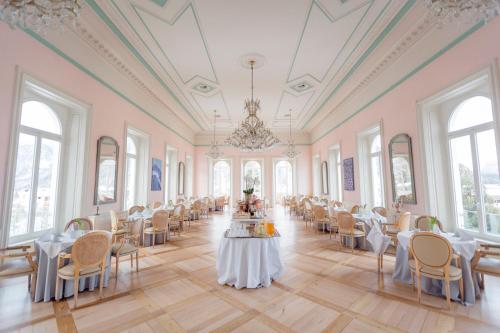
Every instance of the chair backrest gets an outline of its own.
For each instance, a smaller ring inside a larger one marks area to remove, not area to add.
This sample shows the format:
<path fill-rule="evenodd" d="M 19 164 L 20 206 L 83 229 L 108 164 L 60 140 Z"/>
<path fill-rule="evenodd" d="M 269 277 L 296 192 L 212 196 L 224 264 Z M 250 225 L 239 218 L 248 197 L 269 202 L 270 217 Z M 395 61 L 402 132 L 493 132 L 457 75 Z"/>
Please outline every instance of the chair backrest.
<path fill-rule="evenodd" d="M 224 206 L 225 201 L 225 197 L 219 197 L 215 199 L 215 205 L 218 206 Z"/>
<path fill-rule="evenodd" d="M 154 202 L 152 207 L 154 208 L 152 209 L 156 209 L 161 207 L 162 206 L 162 202 L 156 201 L 158 202 Z"/>
<path fill-rule="evenodd" d="M 179 204 L 175 206 L 172 214 L 174 218 L 178 218 L 182 220 L 184 218 L 185 206 L 181 204 Z"/>
<path fill-rule="evenodd" d="M 309 199 L 305 199 L 304 202 L 304 206 L 306 210 L 312 210 L 312 204 L 310 200 Z"/>
<path fill-rule="evenodd" d="M 432 216 L 428 216 L 424 215 L 425 216 L 420 216 L 416 218 L 415 223 L 415 229 L 417 229 L 421 231 L 432 231 L 431 223 L 430 223 Z M 442 231 L 444 231 L 441 223 L 438 219 L 437 222 L 438 228 Z"/>
<path fill-rule="evenodd" d="M 85 218 L 75 218 L 77 219 L 73 219 L 67 223 L 64 229 L 64 231 L 68 231 L 68 230 L 72 231 L 79 230 L 93 230 L 93 225 L 91 221 L 89 219 Z"/>
<path fill-rule="evenodd" d="M 350 213 L 353 214 L 358 214 L 360 210 L 360 205 L 355 205 L 353 206 L 352 207 Z"/>
<path fill-rule="evenodd" d="M 92 231 L 76 240 L 72 247 L 71 258 L 76 267 L 82 269 L 86 267 L 96 267 L 106 262 L 106 259 L 110 249 L 111 243 L 111 236 L 109 232 L 105 231 Z"/>
<path fill-rule="evenodd" d="M 140 212 L 144 211 L 144 206 L 135 205 L 128 209 L 130 210 L 128 211 L 129 215 L 132 215 L 137 212 Z"/>
<path fill-rule="evenodd" d="M 200 201 L 199 199 L 194 201 L 192 206 L 192 210 L 198 211 L 201 210 L 201 205 L 202 207 L 201 199 Z"/>
<path fill-rule="evenodd" d="M 121 221 L 120 223 L 118 215 L 115 210 L 110 210 L 111 223 L 111 227 L 112 231 L 114 231 L 118 230 L 121 226 Z"/>
<path fill-rule="evenodd" d="M 313 207 L 313 216 L 315 220 L 319 220 L 324 219 L 327 217 L 325 209 L 323 206 L 315 205 Z"/>
<path fill-rule="evenodd" d="M 376 213 L 384 217 L 387 217 L 387 209 L 384 207 L 380 207 L 381 206 L 377 207 L 373 207 L 372 210 L 373 213 Z"/>
<path fill-rule="evenodd" d="M 409 212 L 405 212 L 400 215 L 397 223 L 399 231 L 408 231 L 410 228 L 411 213 Z"/>
<path fill-rule="evenodd" d="M 152 226 L 157 229 L 163 229 L 167 228 L 168 221 L 169 217 L 169 212 L 166 210 L 161 209 L 154 212 L 152 218 Z"/>
<path fill-rule="evenodd" d="M 342 202 L 336 200 L 332 200 L 331 202 L 332 206 L 339 208 L 342 207 Z"/>
<path fill-rule="evenodd" d="M 410 238 L 410 249 L 413 256 L 421 265 L 436 268 L 444 267 L 450 264 L 453 252 L 450 242 L 442 236 L 431 232 L 417 232 Z"/>
<path fill-rule="evenodd" d="M 339 233 L 349 234 L 353 234 L 354 233 L 354 229 L 355 221 L 351 213 L 341 211 L 343 212 L 337 212 L 337 220 L 339 231 Z"/>

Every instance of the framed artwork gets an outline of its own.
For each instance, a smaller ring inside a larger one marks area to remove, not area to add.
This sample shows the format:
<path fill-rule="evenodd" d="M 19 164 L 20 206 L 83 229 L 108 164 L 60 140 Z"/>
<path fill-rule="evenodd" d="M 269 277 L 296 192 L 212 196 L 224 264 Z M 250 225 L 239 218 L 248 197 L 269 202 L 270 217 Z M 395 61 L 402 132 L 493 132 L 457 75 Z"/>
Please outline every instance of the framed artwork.
<path fill-rule="evenodd" d="M 161 191 L 162 177 L 162 160 L 154 158 L 152 160 L 152 165 L 151 186 L 151 191 Z"/>
<path fill-rule="evenodd" d="M 352 157 L 343 160 L 344 178 L 343 176 L 344 190 L 349 191 L 353 191 L 355 190 L 354 177 L 354 162 Z"/>

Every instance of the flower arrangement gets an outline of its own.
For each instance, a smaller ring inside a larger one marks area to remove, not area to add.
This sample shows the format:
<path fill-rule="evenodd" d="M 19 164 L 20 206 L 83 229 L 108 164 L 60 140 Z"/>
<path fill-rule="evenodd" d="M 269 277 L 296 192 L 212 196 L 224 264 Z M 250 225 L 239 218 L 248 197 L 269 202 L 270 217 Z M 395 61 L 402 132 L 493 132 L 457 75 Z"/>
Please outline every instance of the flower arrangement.
<path fill-rule="evenodd" d="M 243 191 L 243 192 L 247 197 L 251 196 L 254 192 L 254 188 L 258 183 L 258 179 L 259 178 L 255 177 L 254 178 L 249 175 L 248 174 L 245 178 L 245 188 Z"/>
<path fill-rule="evenodd" d="M 430 227 L 432 231 L 436 230 L 437 226 L 438 226 L 438 222 L 437 217 L 433 216 L 431 216 L 429 220 Z"/>

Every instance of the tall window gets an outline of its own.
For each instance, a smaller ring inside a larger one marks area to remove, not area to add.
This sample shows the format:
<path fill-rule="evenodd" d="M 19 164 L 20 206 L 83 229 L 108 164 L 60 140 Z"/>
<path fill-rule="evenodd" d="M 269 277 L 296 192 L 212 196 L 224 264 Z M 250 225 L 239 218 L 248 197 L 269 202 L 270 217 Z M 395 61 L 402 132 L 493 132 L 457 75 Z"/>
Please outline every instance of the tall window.
<path fill-rule="evenodd" d="M 262 187 L 262 181 L 263 181 L 261 164 L 257 161 L 248 161 L 244 164 L 243 173 L 244 177 L 242 183 L 242 188 L 245 189 L 247 184 L 251 182 L 254 186 L 254 194 L 258 197 L 262 199 L 263 198 Z"/>
<path fill-rule="evenodd" d="M 369 158 L 370 162 L 370 171 L 371 175 L 370 180 L 371 184 L 372 206 L 383 206 L 384 204 L 383 180 L 382 167 L 381 142 L 380 134 L 376 134 L 371 138 L 370 145 L 370 154 Z"/>
<path fill-rule="evenodd" d="M 451 157 L 452 179 L 454 192 L 455 210 L 459 228 L 492 234 L 500 236 L 500 182 L 498 166 L 497 147 L 492 108 L 490 99 L 482 96 L 476 96 L 463 101 L 454 111 L 450 118 L 448 126 L 448 137 Z"/>
<path fill-rule="evenodd" d="M 43 232 L 54 228 L 57 214 L 57 198 L 59 186 L 59 165 L 61 157 L 62 128 L 60 119 L 50 106 L 37 101 L 28 101 L 23 103 L 21 117 L 16 158 L 14 186 L 12 196 L 12 203 L 10 217 L 10 228 L 9 237 L 15 237 Z"/>
<path fill-rule="evenodd" d="M 131 135 L 127 135 L 126 166 L 126 173 L 125 196 L 125 208 L 127 209 L 138 203 L 137 202 L 136 199 L 137 178 L 138 152 L 136 138 Z"/>
<path fill-rule="evenodd" d="M 175 202 L 177 195 L 177 170 L 178 166 L 177 161 L 177 150 L 169 146 L 166 151 L 165 176 L 165 201 L 167 202 L 171 200 Z"/>
<path fill-rule="evenodd" d="M 229 196 L 231 191 L 231 171 L 230 164 L 226 161 L 219 161 L 214 164 L 213 171 L 213 195 L 216 197 L 225 196 Z"/>
<path fill-rule="evenodd" d="M 337 147 L 330 149 L 329 153 L 330 175 L 330 194 L 332 200 L 337 200 L 342 201 L 342 177 L 341 160 L 340 149 L 338 145 Z"/>
<path fill-rule="evenodd" d="M 275 168 L 275 203 L 279 203 L 283 202 L 283 196 L 293 195 L 293 171 L 291 163 L 288 161 L 283 160 L 276 163 Z"/>

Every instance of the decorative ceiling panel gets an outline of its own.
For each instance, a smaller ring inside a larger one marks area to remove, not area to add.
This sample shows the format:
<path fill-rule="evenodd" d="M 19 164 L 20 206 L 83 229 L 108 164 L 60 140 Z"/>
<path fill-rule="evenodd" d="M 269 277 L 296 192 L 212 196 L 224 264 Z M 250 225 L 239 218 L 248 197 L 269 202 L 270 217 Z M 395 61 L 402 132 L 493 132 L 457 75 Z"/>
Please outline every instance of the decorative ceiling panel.
<path fill-rule="evenodd" d="M 394 28 L 388 25 L 402 6 L 416 0 L 256 0 L 252 1 L 240 0 L 167 0 L 86 0 L 92 2 L 92 8 L 130 50 L 148 69 L 160 83 L 159 87 L 169 86 L 165 91 L 183 106 L 176 111 L 190 116 L 197 125 L 194 131 L 208 131 L 211 127 L 214 107 L 222 116 L 219 127 L 234 126 L 243 118 L 243 103 L 250 93 L 250 72 L 240 65 L 241 56 L 251 53 L 261 54 L 265 59 L 265 65 L 255 71 L 255 96 L 261 100 L 262 111 L 260 115 L 269 126 L 282 128 L 285 114 L 291 109 L 295 115 L 293 125 L 297 129 L 306 129 L 312 118 L 320 116 L 327 101 L 335 97 L 335 91 L 348 80 L 352 70 L 363 57 L 369 55 L 377 45 L 373 42 Z"/>

